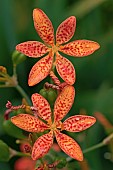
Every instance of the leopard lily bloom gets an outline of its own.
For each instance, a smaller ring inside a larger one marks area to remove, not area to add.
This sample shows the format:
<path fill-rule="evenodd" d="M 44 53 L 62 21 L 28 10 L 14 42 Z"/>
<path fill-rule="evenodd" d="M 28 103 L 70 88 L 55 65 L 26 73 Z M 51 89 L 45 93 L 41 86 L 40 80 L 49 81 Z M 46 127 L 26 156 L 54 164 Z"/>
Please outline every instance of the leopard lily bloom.
<path fill-rule="evenodd" d="M 63 57 L 58 51 L 62 52 L 68 55 L 76 57 L 82 57 L 87 56 L 91 54 L 100 47 L 99 44 L 93 41 L 87 40 L 76 40 L 72 42 L 67 43 L 73 36 L 75 31 L 76 25 L 76 17 L 72 16 L 63 21 L 59 26 L 56 32 L 56 39 L 54 36 L 54 30 L 53 26 L 51 22 L 45 13 L 40 9 L 34 9 L 33 12 L 34 27 L 41 38 L 44 42 L 44 44 L 38 41 L 29 41 L 21 43 L 16 46 L 16 50 L 30 57 L 37 58 L 47 54 L 47 55 L 37 62 L 32 68 L 30 72 L 28 82 L 29 86 L 33 86 L 41 81 L 46 77 L 47 77 L 51 70 L 53 65 L 56 66 L 57 71 L 60 76 L 67 84 L 72 85 L 74 84 L 76 78 L 74 66 L 72 64 L 68 59 Z"/>
<path fill-rule="evenodd" d="M 24 130 L 30 132 L 42 132 L 46 130 L 50 130 L 49 132 L 39 137 L 35 142 L 32 149 L 32 160 L 36 160 L 42 157 L 46 154 L 47 154 L 53 143 L 54 136 L 55 136 L 59 146 L 66 154 L 75 159 L 79 161 L 83 161 L 83 155 L 80 147 L 75 140 L 70 137 L 67 135 L 62 133 L 61 131 L 64 130 L 71 132 L 79 132 L 84 130 L 88 128 L 94 124 L 96 120 L 95 119 L 95 118 L 91 116 L 79 115 L 72 116 L 67 119 L 62 123 L 61 121 L 64 117 L 69 111 L 70 110 L 74 100 L 75 92 L 74 87 L 69 85 L 65 87 L 64 88 L 58 96 L 55 102 L 53 114 L 52 114 L 50 106 L 47 100 L 37 93 L 33 94 L 32 97 L 33 106 L 37 108 L 38 112 L 37 113 L 37 117 L 27 114 L 20 114 L 11 118 L 12 123 Z M 45 124 L 41 119 L 45 120 L 46 122 Z M 51 118 L 54 117 L 54 120 Z"/>

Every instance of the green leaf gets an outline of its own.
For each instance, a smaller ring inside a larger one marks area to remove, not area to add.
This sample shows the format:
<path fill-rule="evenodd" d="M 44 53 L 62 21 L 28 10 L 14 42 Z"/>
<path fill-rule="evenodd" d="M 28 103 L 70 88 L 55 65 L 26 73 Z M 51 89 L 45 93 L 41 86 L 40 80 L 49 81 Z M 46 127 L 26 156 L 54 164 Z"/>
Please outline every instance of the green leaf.
<path fill-rule="evenodd" d="M 9 135 L 13 137 L 21 139 L 25 139 L 27 137 L 25 136 L 24 136 L 23 132 L 24 131 L 14 125 L 10 120 L 7 120 L 3 122 L 3 127 L 5 132 Z"/>
<path fill-rule="evenodd" d="M 10 157 L 10 153 L 8 145 L 1 140 L 0 141 L 0 161 L 7 162 L 8 161 Z"/>

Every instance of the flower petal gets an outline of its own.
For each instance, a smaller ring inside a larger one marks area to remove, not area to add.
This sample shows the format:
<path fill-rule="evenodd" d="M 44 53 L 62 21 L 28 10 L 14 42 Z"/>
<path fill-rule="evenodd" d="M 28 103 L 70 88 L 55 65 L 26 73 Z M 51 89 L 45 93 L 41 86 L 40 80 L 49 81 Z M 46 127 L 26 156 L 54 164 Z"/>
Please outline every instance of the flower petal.
<path fill-rule="evenodd" d="M 38 113 L 38 117 L 39 116 L 43 119 L 47 121 L 50 120 L 51 116 L 51 109 L 49 104 L 47 100 L 39 94 L 37 93 L 36 93 L 32 95 L 32 98 L 33 106 L 37 108 L 38 110 L 37 115 Z"/>
<path fill-rule="evenodd" d="M 48 54 L 48 55 L 39 60 L 32 68 L 29 75 L 28 82 L 29 86 L 32 86 L 38 83 L 44 79 L 46 77 L 47 77 L 52 67 L 52 62 L 53 58 L 52 56 Z"/>
<path fill-rule="evenodd" d="M 44 12 L 40 9 L 34 9 L 33 12 L 34 25 L 37 32 L 41 38 L 44 42 L 50 45 L 54 45 L 54 29 L 50 20 Z"/>
<path fill-rule="evenodd" d="M 67 85 L 67 86 L 63 88 L 63 89 L 57 98 L 55 102 L 54 109 L 54 121 L 56 122 L 63 119 L 64 116 L 68 113 L 71 108 L 72 105 L 74 101 L 75 91 L 73 86 L 71 86 Z"/>
<path fill-rule="evenodd" d="M 61 77 L 67 84 L 72 85 L 75 83 L 75 71 L 74 67 L 70 61 L 62 56 L 58 53 L 56 55 L 56 68 L 58 73 Z"/>
<path fill-rule="evenodd" d="M 96 42 L 88 40 L 77 40 L 72 42 L 71 42 L 63 46 L 61 46 L 59 47 L 59 51 L 60 51 L 68 55 L 78 57 L 82 57 L 87 56 L 91 54 L 96 50 L 100 48 L 100 45 Z"/>
<path fill-rule="evenodd" d="M 65 153 L 74 159 L 79 160 L 77 161 L 82 161 L 83 160 L 83 156 L 82 151 L 80 147 L 77 142 L 70 137 L 66 135 L 61 133 L 58 131 L 55 132 L 56 139 L 58 143 L 58 144 Z"/>
<path fill-rule="evenodd" d="M 40 57 L 47 53 L 48 51 L 48 47 L 43 44 L 43 43 L 36 41 L 29 41 L 21 43 L 16 46 L 16 50 L 30 57 L 31 57 L 35 58 Z"/>
<path fill-rule="evenodd" d="M 84 130 L 88 128 L 93 125 L 96 121 L 96 119 L 95 118 L 91 116 L 79 115 L 74 115 L 76 116 L 72 116 L 65 120 L 63 124 L 63 129 L 71 132 L 79 132 Z"/>
<path fill-rule="evenodd" d="M 32 159 L 35 160 L 36 160 L 42 157 L 46 154 L 47 154 L 53 143 L 53 133 L 51 130 L 50 132 L 39 137 L 36 141 L 33 146 L 32 153 Z"/>
<path fill-rule="evenodd" d="M 43 122 L 37 118 L 28 114 L 18 114 L 17 116 L 13 116 L 11 119 L 11 122 L 17 126 L 18 127 L 26 131 L 31 132 L 42 132 L 48 129 L 48 126 Z"/>
<path fill-rule="evenodd" d="M 68 18 L 61 23 L 58 28 L 56 32 L 56 41 L 58 44 L 62 44 L 67 42 L 71 39 L 74 34 L 76 26 L 76 18 L 73 16 L 72 16 Z"/>

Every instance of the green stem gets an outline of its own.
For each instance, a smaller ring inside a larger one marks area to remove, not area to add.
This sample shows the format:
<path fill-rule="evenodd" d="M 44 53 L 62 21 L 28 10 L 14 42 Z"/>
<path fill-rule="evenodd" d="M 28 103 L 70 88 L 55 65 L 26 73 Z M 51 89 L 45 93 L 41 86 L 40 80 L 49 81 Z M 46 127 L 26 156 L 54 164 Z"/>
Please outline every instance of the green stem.
<path fill-rule="evenodd" d="M 19 152 L 11 148 L 9 148 L 10 154 L 10 159 L 15 156 L 19 156 L 21 157 L 24 156 L 22 157 L 28 156 L 29 158 L 30 154 L 28 153 Z"/>
<path fill-rule="evenodd" d="M 93 146 L 87 149 L 83 150 L 83 153 L 86 153 L 94 150 L 104 146 L 108 144 L 109 143 L 112 138 L 113 140 L 113 133 L 108 136 L 101 142 L 100 143 Z"/>
<path fill-rule="evenodd" d="M 13 74 L 16 78 L 17 77 L 16 70 L 16 66 L 17 65 L 13 64 Z"/>
<path fill-rule="evenodd" d="M 16 152 L 16 156 L 21 156 L 19 157 L 24 156 L 22 157 L 28 156 L 29 158 L 30 154 L 21 152 Z"/>
<path fill-rule="evenodd" d="M 84 154 L 99 148 L 104 146 L 108 144 L 111 140 L 112 138 L 113 140 L 113 133 L 108 136 L 101 142 L 95 145 L 84 150 L 83 151 Z M 67 162 L 68 162 L 74 159 L 71 159 L 73 158 L 68 157 L 66 158 Z"/>
<path fill-rule="evenodd" d="M 10 85 L 2 84 L 1 83 L 0 88 L 4 88 L 13 87 L 15 86 Z"/>
<path fill-rule="evenodd" d="M 105 144 L 104 145 L 102 141 L 101 143 L 95 145 L 84 150 L 83 151 L 84 155 L 86 153 L 94 150 L 104 146 Z"/>
<path fill-rule="evenodd" d="M 21 86 L 17 85 L 15 87 L 17 90 L 22 96 L 23 97 L 25 98 L 29 105 L 32 105 L 31 101 L 26 93 Z"/>

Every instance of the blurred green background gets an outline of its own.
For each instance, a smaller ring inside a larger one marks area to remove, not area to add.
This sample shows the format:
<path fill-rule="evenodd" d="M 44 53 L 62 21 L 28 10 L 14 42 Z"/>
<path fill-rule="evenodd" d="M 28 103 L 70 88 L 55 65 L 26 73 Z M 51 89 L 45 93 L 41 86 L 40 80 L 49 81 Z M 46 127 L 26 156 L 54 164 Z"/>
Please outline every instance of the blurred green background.
<path fill-rule="evenodd" d="M 32 12 L 34 8 L 41 8 L 48 15 L 52 22 L 56 31 L 59 24 L 65 19 L 71 15 L 76 16 L 77 20 L 77 26 L 75 34 L 73 39 L 87 39 L 91 40 L 96 41 L 100 44 L 101 48 L 92 55 L 87 57 L 81 58 L 77 58 L 66 56 L 69 60 L 71 60 L 76 70 L 77 78 L 75 86 L 76 90 L 76 94 L 75 103 L 72 108 L 69 114 L 71 115 L 78 114 L 81 110 L 85 110 L 88 115 L 93 115 L 95 111 L 99 111 L 106 116 L 106 117 L 113 125 L 113 0 L 94 0 L 96 1 L 88 0 L 1 0 L 0 3 L 0 65 L 6 66 L 10 76 L 12 73 L 12 65 L 11 54 L 15 48 L 16 44 L 29 40 L 40 40 L 34 28 L 33 23 L 32 16 Z M 13 88 L 0 88 L 0 138 L 4 140 L 6 143 L 12 147 L 14 147 L 15 139 L 7 135 L 4 131 L 2 124 L 3 116 L 5 109 L 5 105 L 8 99 L 9 100 L 16 105 L 21 103 L 21 97 L 19 93 Z M 111 152 L 107 146 L 84 155 L 88 161 L 89 166 L 91 170 L 113 170 L 113 159 L 105 156 L 105 154 Z M 31 97 L 31 93 L 38 92 L 42 88 L 44 83 L 48 80 L 47 78 L 43 81 L 34 87 L 28 87 L 27 82 L 27 78 L 30 70 L 33 65 L 38 59 L 33 59 L 27 58 L 27 60 L 18 66 L 17 70 L 18 76 L 18 80 L 20 84 Z M 89 147 L 100 142 L 103 138 L 107 136 L 101 124 L 97 120 L 97 123 L 91 128 L 85 132 L 87 136 L 86 140 L 81 144 L 82 150 Z M 0 163 L 0 170 L 9 170 L 13 169 L 13 164 L 16 159 L 12 159 L 9 163 Z M 69 169 L 80 170 L 80 168 L 75 161 Z M 69 134 L 79 141 L 78 135 Z"/>

